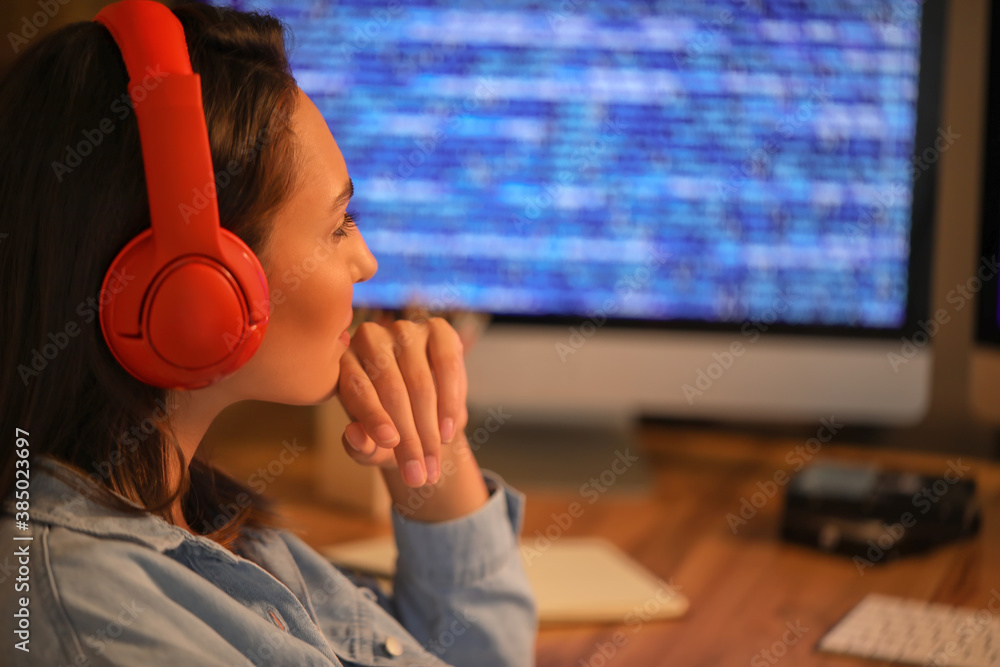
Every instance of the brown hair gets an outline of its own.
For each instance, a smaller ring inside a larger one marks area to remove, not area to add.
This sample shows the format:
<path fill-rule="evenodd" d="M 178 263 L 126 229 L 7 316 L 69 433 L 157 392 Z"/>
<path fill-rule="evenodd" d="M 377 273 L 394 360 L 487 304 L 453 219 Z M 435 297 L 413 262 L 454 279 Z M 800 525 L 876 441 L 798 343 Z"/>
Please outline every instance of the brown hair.
<path fill-rule="evenodd" d="M 96 482 L 95 501 L 122 511 L 158 515 L 171 522 L 170 507 L 184 493 L 183 514 L 190 527 L 235 552 L 244 527 L 278 526 L 280 519 L 270 503 L 196 454 L 176 489 L 169 489 L 170 456 L 182 457 L 170 431 L 168 391 L 136 380 L 116 362 L 103 339 L 97 314 L 103 275 L 119 250 L 150 223 L 138 126 L 126 92 L 127 73 L 118 47 L 106 27 L 92 21 L 68 24 L 30 44 L 0 80 L 0 280 L 6 297 L 0 303 L 0 359 L 5 372 L 0 388 L 0 422 L 2 426 L 0 499 L 13 493 L 16 460 L 15 427 L 29 432 L 30 459 L 48 455 Z M 200 75 L 222 226 L 241 237 L 268 268 L 266 253 L 273 216 L 297 186 L 299 158 L 290 125 L 297 89 L 287 58 L 283 23 L 268 14 L 223 9 L 189 2 L 171 9 L 183 25 L 193 70 Z M 111 491 L 140 506 L 124 504 Z"/>

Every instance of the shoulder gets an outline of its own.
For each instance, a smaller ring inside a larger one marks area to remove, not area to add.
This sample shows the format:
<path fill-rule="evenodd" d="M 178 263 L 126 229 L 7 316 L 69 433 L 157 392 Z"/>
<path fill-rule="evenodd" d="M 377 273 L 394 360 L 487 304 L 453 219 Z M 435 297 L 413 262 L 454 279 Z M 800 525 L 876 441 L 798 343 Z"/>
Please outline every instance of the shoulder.
<path fill-rule="evenodd" d="M 198 589 L 205 590 L 197 575 L 178 562 L 144 544 L 114 537 L 101 537 L 61 526 L 32 521 L 31 540 L 13 541 L 15 531 L 10 515 L 1 515 L 0 540 L 14 545 L 9 571 L 15 585 L 7 588 L 15 596 L 9 600 L 12 615 L 27 601 L 30 654 L 15 651 L 15 665 L 19 658 L 29 664 L 140 664 L 144 655 L 163 642 L 163 637 L 189 637 L 170 648 L 170 655 L 188 660 L 187 664 L 211 664 L 210 656 L 204 653 L 213 642 L 204 623 L 192 612 Z M 208 641 L 201 649 L 193 640 L 200 635 Z"/>
<path fill-rule="evenodd" d="M 139 541 L 133 541 L 117 536 L 98 536 L 67 527 L 32 521 L 32 540 L 21 542 L 21 547 L 30 553 L 30 568 L 34 582 L 37 586 L 48 585 L 57 588 L 61 597 L 71 598 L 76 591 L 89 593 L 114 582 L 116 588 L 137 591 L 146 589 L 161 590 L 171 577 L 183 576 L 189 570 L 173 559 Z M 5 521 L 0 531 L 0 538 L 15 544 L 11 521 Z"/>

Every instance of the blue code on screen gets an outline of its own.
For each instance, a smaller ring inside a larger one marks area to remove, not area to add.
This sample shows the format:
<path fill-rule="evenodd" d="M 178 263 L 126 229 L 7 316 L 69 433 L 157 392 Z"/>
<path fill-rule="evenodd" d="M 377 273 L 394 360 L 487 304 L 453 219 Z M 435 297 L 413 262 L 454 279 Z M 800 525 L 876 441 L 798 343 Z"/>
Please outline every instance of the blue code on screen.
<path fill-rule="evenodd" d="M 265 9 L 291 27 L 290 52 L 295 79 L 322 112 L 343 154 L 357 190 L 351 208 L 360 212 L 359 229 L 380 265 L 374 279 L 355 287 L 355 304 L 392 309 L 415 300 L 508 315 L 585 315 L 614 304 L 615 316 L 667 321 L 740 322 L 777 308 L 786 324 L 894 329 L 906 321 L 912 190 L 921 171 L 913 159 L 920 52 L 920 2 L 856 0 L 667 0 L 643 2 L 436 1 L 260 0 L 227 3 L 241 9 Z"/>

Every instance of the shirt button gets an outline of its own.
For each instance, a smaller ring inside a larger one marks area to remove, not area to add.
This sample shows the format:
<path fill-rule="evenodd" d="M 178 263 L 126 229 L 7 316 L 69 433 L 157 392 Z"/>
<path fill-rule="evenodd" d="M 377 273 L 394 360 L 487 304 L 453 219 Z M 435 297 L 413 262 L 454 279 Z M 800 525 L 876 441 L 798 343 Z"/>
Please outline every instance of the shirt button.
<path fill-rule="evenodd" d="M 372 601 L 377 601 L 377 597 L 376 593 L 369 588 L 365 587 L 361 587 L 361 591 L 362 595 Z"/>
<path fill-rule="evenodd" d="M 393 636 L 388 636 L 384 643 L 384 648 L 389 655 L 394 657 L 402 654 L 403 649 L 398 639 Z"/>

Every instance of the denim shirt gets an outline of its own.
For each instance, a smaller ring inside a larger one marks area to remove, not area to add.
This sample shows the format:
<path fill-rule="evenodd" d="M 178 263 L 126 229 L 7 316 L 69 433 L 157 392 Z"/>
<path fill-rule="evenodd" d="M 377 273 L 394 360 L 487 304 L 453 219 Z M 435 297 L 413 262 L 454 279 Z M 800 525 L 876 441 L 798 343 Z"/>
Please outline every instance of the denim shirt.
<path fill-rule="evenodd" d="M 28 531 L 15 529 L 14 497 L 7 497 L 0 527 L 0 580 L 5 649 L 15 665 L 75 666 L 112 665 L 346 667 L 533 666 L 538 610 L 516 545 L 523 517 L 524 495 L 508 486 L 493 471 L 482 471 L 490 496 L 485 505 L 465 516 L 437 523 L 410 521 L 392 509 L 392 522 L 399 555 L 391 597 L 374 585 L 374 580 L 340 570 L 292 533 L 284 529 L 246 530 L 247 543 L 237 556 L 216 543 L 151 515 L 131 516 L 93 502 L 78 476 L 73 487 L 46 472 L 51 467 L 64 465 L 47 457 L 32 461 Z M 21 597 L 28 597 L 29 653 L 17 649 L 17 613 Z M 18 569 L 26 548 L 28 573 Z M 32 535 L 31 541 L 12 538 Z"/>

